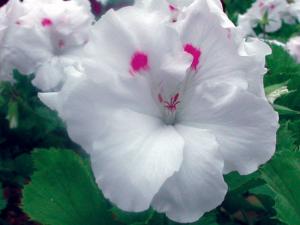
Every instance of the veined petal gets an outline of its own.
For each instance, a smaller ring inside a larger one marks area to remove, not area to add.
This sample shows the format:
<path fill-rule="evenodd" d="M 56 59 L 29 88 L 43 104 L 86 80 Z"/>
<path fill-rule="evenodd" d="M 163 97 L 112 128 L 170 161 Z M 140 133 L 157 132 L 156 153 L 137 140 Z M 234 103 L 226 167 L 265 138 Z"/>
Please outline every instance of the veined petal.
<path fill-rule="evenodd" d="M 153 198 L 167 178 L 171 176 L 174 172 L 179 170 L 182 160 L 182 151 L 184 143 L 182 138 L 172 126 L 163 125 L 161 120 L 127 110 L 121 111 L 114 113 L 107 123 L 104 129 L 106 131 L 101 140 L 95 143 L 93 152 L 91 154 L 93 169 L 96 179 L 105 196 L 115 203 L 120 208 L 127 211 L 142 211 L 148 209 Z"/>
<path fill-rule="evenodd" d="M 183 223 L 194 222 L 200 218 L 205 213 L 215 208 L 223 202 L 227 190 L 227 186 L 223 179 L 223 161 L 222 156 L 218 150 L 218 144 L 214 136 L 208 131 L 181 125 L 177 125 L 176 129 L 182 136 L 185 142 L 183 156 L 183 162 L 179 172 L 176 173 L 168 179 L 153 200 L 152 205 L 157 211 L 166 213 L 169 218 L 175 221 Z"/>
<path fill-rule="evenodd" d="M 239 78 L 246 77 L 246 73 L 242 64 L 243 58 L 238 54 L 236 44 L 234 42 L 229 29 L 224 28 L 218 17 L 214 14 L 217 13 L 211 9 L 207 1 L 203 0 L 204 1 L 197 1 L 187 10 L 185 19 L 179 22 L 178 28 L 182 41 L 184 45 L 188 44 L 201 53 L 199 58 L 198 56 L 198 64 L 193 66 L 196 74 L 196 78 L 200 83 L 207 79 L 222 79 L 233 78 L 229 75 L 236 75 L 238 70 L 240 73 Z M 218 9 L 222 11 L 215 5 L 214 10 Z M 210 20 L 210 24 L 206 22 Z"/>
<path fill-rule="evenodd" d="M 236 86 L 224 83 L 218 84 L 207 83 L 191 92 L 183 104 L 184 109 L 178 116 L 179 123 L 186 124 L 200 128 L 209 130 L 215 135 L 220 146 L 220 150 L 225 161 L 224 173 L 228 173 L 235 170 L 242 174 L 248 174 L 257 170 L 258 166 L 269 160 L 275 152 L 276 138 L 276 132 L 278 128 L 278 115 L 269 104 L 266 99 L 258 97 Z"/>

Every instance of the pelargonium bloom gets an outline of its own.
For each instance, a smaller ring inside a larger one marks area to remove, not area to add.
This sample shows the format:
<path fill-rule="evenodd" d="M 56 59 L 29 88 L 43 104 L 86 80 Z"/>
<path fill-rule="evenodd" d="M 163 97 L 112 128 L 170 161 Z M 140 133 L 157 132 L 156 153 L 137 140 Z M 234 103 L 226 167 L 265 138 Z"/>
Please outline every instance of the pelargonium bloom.
<path fill-rule="evenodd" d="M 288 16 L 289 21 L 292 21 L 289 23 L 295 23 L 296 21 L 300 21 L 300 0 L 293 0 L 289 5 L 288 3 L 288 7 L 287 9 L 288 15 L 289 17 Z"/>
<path fill-rule="evenodd" d="M 12 81 L 12 71 L 13 67 L 12 63 L 10 59 L 10 54 L 9 50 L 8 45 L 9 40 L 11 40 L 15 33 L 16 27 L 17 29 L 17 25 L 16 23 L 19 17 L 26 15 L 27 12 L 28 14 L 28 9 L 24 8 L 21 2 L 17 0 L 12 0 L 7 3 L 7 4 L 0 8 L 0 80 L 8 80 Z M 22 60 L 26 61 L 26 57 Z"/>
<path fill-rule="evenodd" d="M 287 7 L 288 5 L 286 0 L 256 0 L 248 11 L 244 14 L 239 16 L 238 21 L 239 27 L 241 27 L 245 33 L 245 35 L 255 35 L 254 28 L 259 27 L 264 32 L 274 32 L 280 29 L 282 25 L 282 20 L 287 12 Z"/>
<path fill-rule="evenodd" d="M 296 37 L 294 37 L 289 40 L 286 45 L 286 48 L 291 55 L 296 59 L 299 64 L 300 62 L 300 37 L 298 36 Z"/>
<path fill-rule="evenodd" d="M 276 131 L 278 127 L 278 116 L 269 104 L 261 90 L 265 54 L 269 53 L 269 48 L 255 38 L 248 44 L 230 34 L 220 19 L 224 17 L 221 5 L 217 0 L 197 0 L 187 8 L 185 19 L 180 22 L 176 28 L 161 21 L 158 12 L 134 7 L 127 7 L 117 11 L 111 10 L 96 23 L 93 29 L 91 40 L 87 45 L 83 59 L 84 75 L 70 74 L 68 81 L 60 92 L 44 93 L 40 94 L 41 100 L 51 108 L 57 110 L 66 123 L 70 137 L 90 154 L 95 178 L 104 195 L 120 208 L 127 211 L 141 212 L 151 207 L 165 214 L 171 219 L 180 222 L 194 222 L 207 212 L 221 204 L 228 190 L 222 174 L 237 170 L 242 174 L 252 173 L 262 164 L 269 160 L 275 151 Z"/>
<path fill-rule="evenodd" d="M 28 74 L 35 73 L 33 84 L 40 89 L 44 91 L 48 91 L 58 87 L 65 81 L 64 70 L 70 66 L 78 66 L 79 64 L 77 57 L 78 53 L 88 41 L 89 35 L 89 30 L 92 24 L 92 15 L 85 6 L 74 1 L 53 0 L 37 2 L 33 0 L 27 0 L 22 3 L 22 7 L 30 9 L 28 13 L 20 18 L 15 22 L 17 26 L 14 31 L 14 35 L 9 39 L 7 44 L 9 51 L 9 57 L 12 59 L 14 66 L 24 74 Z M 25 62 L 22 58 L 26 58 Z"/>
<path fill-rule="evenodd" d="M 186 7 L 190 6 L 194 1 L 195 0 L 136 0 L 135 2 L 135 6 L 148 10 L 153 11 L 159 12 L 163 20 L 168 21 L 174 23 L 176 22 L 183 17 L 184 17 L 184 12 Z"/>

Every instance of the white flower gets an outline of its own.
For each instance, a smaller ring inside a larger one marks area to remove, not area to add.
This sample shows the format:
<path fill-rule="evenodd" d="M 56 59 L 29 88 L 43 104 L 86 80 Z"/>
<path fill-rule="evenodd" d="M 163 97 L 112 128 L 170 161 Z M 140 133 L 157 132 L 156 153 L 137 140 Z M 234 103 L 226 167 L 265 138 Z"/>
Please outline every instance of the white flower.
<path fill-rule="evenodd" d="M 295 23 L 295 20 L 300 21 L 300 0 L 294 0 L 293 2 L 288 5 L 287 12 L 287 18 L 286 22 L 291 23 Z"/>
<path fill-rule="evenodd" d="M 280 29 L 282 25 L 282 20 L 287 11 L 288 4 L 287 4 L 286 0 L 257 0 L 245 14 L 239 15 L 238 22 L 239 27 L 241 27 L 246 35 L 255 35 L 254 28 L 259 27 L 265 32 L 274 32 Z"/>
<path fill-rule="evenodd" d="M 87 11 L 85 7 L 80 5 L 75 1 L 69 1 L 53 0 L 37 2 L 32 0 L 27 0 L 22 4 L 24 8 L 30 8 L 28 13 L 17 20 L 18 27 L 15 28 L 13 37 L 8 40 L 8 46 L 14 66 L 24 74 L 28 74 L 35 73 L 35 78 L 32 83 L 41 90 L 46 91 L 58 88 L 62 85 L 65 79 L 65 74 L 64 70 L 69 66 L 75 66 L 79 65 L 77 57 L 78 53 L 88 41 L 89 35 L 89 31 L 92 21 L 92 15 Z M 24 57 L 26 60 L 22 60 Z"/>
<path fill-rule="evenodd" d="M 174 23 L 183 18 L 184 16 L 184 12 L 186 8 L 187 7 L 191 5 L 195 0 L 136 0 L 135 2 L 135 6 L 148 10 L 152 11 L 156 11 L 163 19 L 163 20 L 168 21 Z"/>
<path fill-rule="evenodd" d="M 256 39 L 244 42 L 236 37 L 235 30 L 222 27 L 220 19 L 225 16 L 216 0 L 198 0 L 187 9 L 185 19 L 178 23 L 178 27 L 174 28 L 162 22 L 156 11 L 148 11 L 134 7 L 127 7 L 117 11 L 109 11 L 94 27 L 92 38 L 87 46 L 83 61 L 86 75 L 71 76 L 61 92 L 40 94 L 40 99 L 53 109 L 57 110 L 67 125 L 68 133 L 73 140 L 78 143 L 90 154 L 93 170 L 98 184 L 105 196 L 123 210 L 139 212 L 145 210 L 150 206 L 160 212 L 164 212 L 170 219 L 180 222 L 193 222 L 222 202 L 227 191 L 227 186 L 223 179 L 223 174 L 235 170 L 243 174 L 248 174 L 256 170 L 258 166 L 270 159 L 274 152 L 278 117 L 261 92 L 264 58 L 269 49 L 266 45 Z"/>
<path fill-rule="evenodd" d="M 0 8 L 0 80 L 8 80 L 12 81 L 12 74 L 13 66 L 9 56 L 8 43 L 11 38 L 14 34 L 14 32 L 17 26 L 16 22 L 19 17 L 25 15 L 28 11 L 23 7 L 21 2 L 17 0 L 12 0 L 7 3 L 7 4 Z"/>
<path fill-rule="evenodd" d="M 299 64 L 300 62 L 300 37 L 298 36 L 296 37 L 294 37 L 290 39 L 286 45 L 286 48 L 291 55 L 296 59 Z"/>

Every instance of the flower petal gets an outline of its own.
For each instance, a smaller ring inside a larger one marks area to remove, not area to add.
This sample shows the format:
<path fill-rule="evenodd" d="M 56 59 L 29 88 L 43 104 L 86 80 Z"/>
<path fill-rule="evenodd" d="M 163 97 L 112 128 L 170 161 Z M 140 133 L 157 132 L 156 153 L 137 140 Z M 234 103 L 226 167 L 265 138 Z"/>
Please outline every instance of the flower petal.
<path fill-rule="evenodd" d="M 228 173 L 236 170 L 242 174 L 248 174 L 257 170 L 258 166 L 269 160 L 274 153 L 276 142 L 276 133 L 278 126 L 278 115 L 273 109 L 266 99 L 258 97 L 233 85 L 222 83 L 217 84 L 207 83 L 201 85 L 195 90 L 188 94 L 188 98 L 184 100 L 186 107 L 182 106 L 185 110 L 178 115 L 178 120 L 182 123 L 201 128 L 210 130 L 216 137 L 225 161 L 224 169 L 224 173 Z"/>
<path fill-rule="evenodd" d="M 152 203 L 153 207 L 160 212 L 165 212 L 168 217 L 173 220 L 181 223 L 194 222 L 200 218 L 205 213 L 217 207 L 223 200 L 227 191 L 227 186 L 224 181 L 222 173 L 223 169 L 223 161 L 222 156 L 218 150 L 218 145 L 214 136 L 206 130 L 179 125 L 175 127 L 183 137 L 185 142 L 185 145 L 183 155 L 183 162 L 179 172 L 176 173 L 168 179 L 155 197 Z"/>
<path fill-rule="evenodd" d="M 149 207 L 153 197 L 158 191 L 167 178 L 174 174 L 174 172 L 179 170 L 182 160 L 182 152 L 184 143 L 182 138 L 172 126 L 162 125 L 161 121 L 144 115 L 127 110 L 122 110 L 113 114 L 105 129 L 105 134 L 102 139 L 95 143 L 94 150 L 91 155 L 94 174 L 99 185 L 105 196 L 108 198 L 120 208 L 127 211 L 141 211 L 145 210 Z"/>

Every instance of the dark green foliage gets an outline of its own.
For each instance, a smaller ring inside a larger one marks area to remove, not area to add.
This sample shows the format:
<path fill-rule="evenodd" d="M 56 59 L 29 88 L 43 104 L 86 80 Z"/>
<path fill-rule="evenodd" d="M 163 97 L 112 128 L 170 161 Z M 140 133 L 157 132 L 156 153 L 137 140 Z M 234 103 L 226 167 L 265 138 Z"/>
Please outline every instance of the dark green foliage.
<path fill-rule="evenodd" d="M 44 224 L 77 225 L 87 224 L 92 225 L 104 225 L 113 219 L 109 215 L 106 209 L 106 204 L 95 182 L 87 160 L 83 159 L 77 154 L 71 151 L 59 149 L 37 149 L 32 154 L 32 158 L 35 170 L 29 184 L 24 187 L 23 192 L 22 208 L 31 218 Z"/>

